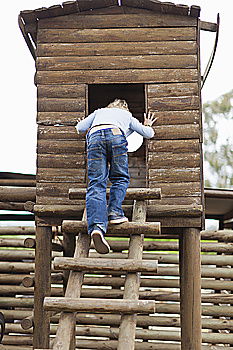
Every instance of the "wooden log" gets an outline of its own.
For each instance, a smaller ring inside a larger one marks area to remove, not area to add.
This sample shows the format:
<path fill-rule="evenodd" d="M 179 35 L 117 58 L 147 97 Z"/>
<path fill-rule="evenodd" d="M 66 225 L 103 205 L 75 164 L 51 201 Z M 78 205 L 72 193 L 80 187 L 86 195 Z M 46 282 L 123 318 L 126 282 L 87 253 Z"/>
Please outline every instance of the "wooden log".
<path fill-rule="evenodd" d="M 51 155 L 43 154 L 39 154 L 37 160 L 38 158 L 38 167 L 41 168 L 47 168 L 49 167 L 62 169 L 79 167 L 84 168 L 85 166 L 85 157 L 77 154 L 75 155 L 70 154 L 66 155 L 55 154 Z"/>
<path fill-rule="evenodd" d="M 184 124 L 180 125 L 171 125 L 157 126 L 153 126 L 153 127 L 155 134 L 156 139 L 166 140 L 167 139 L 178 139 L 182 138 L 189 139 L 196 139 L 200 138 L 200 130 L 199 125 L 185 124 L 187 125 Z"/>
<path fill-rule="evenodd" d="M 66 297 L 64 298 L 58 298 L 46 297 L 44 301 L 44 306 L 45 310 L 54 311 L 77 312 L 83 312 L 81 311 L 90 312 L 100 312 L 123 313 L 127 314 L 138 313 L 154 313 L 156 308 L 154 301 L 149 301 L 143 300 L 139 301 L 129 300 L 131 299 L 123 300 L 108 299 L 104 300 L 102 299 L 98 299 L 82 298 L 83 299 L 71 298 Z"/>
<path fill-rule="evenodd" d="M 85 169 L 67 169 L 64 173 L 64 169 L 54 168 L 39 168 L 37 174 L 38 182 L 42 183 L 47 182 L 60 182 L 67 183 L 65 182 L 71 183 L 80 183 L 81 181 L 85 181 Z M 71 184 L 72 188 L 75 185 Z M 55 141 L 51 141 L 51 143 L 57 141 L 53 140 Z"/>
<path fill-rule="evenodd" d="M 181 349 L 186 350 L 191 347 L 196 350 L 201 349 L 201 280 L 200 265 L 201 267 L 200 258 L 200 230 L 192 228 L 194 229 L 187 229 L 180 237 L 180 281 L 181 285 L 180 289 L 181 297 Z"/>
<path fill-rule="evenodd" d="M 161 197 L 161 192 L 160 188 L 128 188 L 126 194 L 125 199 L 141 200 L 152 199 L 160 199 Z M 76 189 L 74 188 L 70 188 L 69 191 L 69 198 L 72 199 L 85 199 L 86 193 L 86 188 L 80 188 Z M 108 196 L 110 191 L 108 188 L 107 190 L 107 194 Z"/>
<path fill-rule="evenodd" d="M 72 205 L 60 204 L 52 205 L 48 204 L 42 205 L 43 204 L 38 204 L 34 206 L 34 213 L 41 216 L 46 217 L 60 217 L 64 218 L 71 217 L 77 217 L 78 214 L 79 216 L 82 211 L 83 213 L 84 204 L 82 205 Z"/>
<path fill-rule="evenodd" d="M 146 80 L 148 83 L 171 82 L 193 82 L 197 81 L 197 73 L 196 69 L 149 69 L 129 69 L 125 70 L 96 70 L 94 71 L 90 70 L 68 71 L 37 71 L 35 83 L 38 84 L 67 84 L 69 81 L 71 84 L 80 83 L 92 84 L 99 83 L 103 84 L 108 83 L 144 83 Z M 116 55 L 120 48 L 116 47 L 112 55 Z M 47 50 L 43 54 L 50 55 L 51 53 Z M 103 48 L 105 51 L 107 48 Z"/>
<path fill-rule="evenodd" d="M 188 55 L 184 54 L 179 55 L 171 54 L 169 55 L 163 54 L 163 60 L 160 55 L 149 55 L 145 54 L 140 56 L 135 55 L 131 56 L 101 56 L 101 61 L 98 56 L 74 56 L 42 57 L 38 57 L 36 66 L 38 70 L 43 71 L 64 71 L 75 70 L 79 67 L 84 70 L 99 70 L 124 69 L 162 69 L 167 68 L 171 69 L 184 68 L 196 68 L 197 64 L 196 56 L 193 54 Z"/>
<path fill-rule="evenodd" d="M 25 276 L 25 274 L 11 274 L 3 273 L 5 274 L 0 274 L 0 284 L 4 284 L 8 285 L 10 284 L 14 284 L 18 285 L 22 283 L 22 281 Z"/>
<path fill-rule="evenodd" d="M 198 109 L 199 105 L 199 101 L 198 96 L 181 96 L 177 97 L 160 97 L 150 98 L 148 108 L 155 110 L 169 111 L 180 110 L 193 110 Z"/>
<path fill-rule="evenodd" d="M 165 169 L 166 168 L 181 168 L 200 167 L 200 155 L 197 153 L 181 153 L 161 152 L 157 154 L 151 153 L 149 153 L 148 158 L 148 165 L 149 167 L 154 169 L 161 168 Z"/>
<path fill-rule="evenodd" d="M 85 107 L 85 100 L 81 98 L 80 99 L 64 98 L 57 99 L 55 98 L 40 98 L 39 100 L 38 98 L 38 103 L 37 108 L 38 112 L 62 112 L 66 110 L 69 112 L 81 112 L 80 116 L 85 118 L 85 111 L 84 113 Z"/>
<path fill-rule="evenodd" d="M 189 153 L 187 152 L 194 153 L 199 153 L 200 151 L 200 144 L 199 140 L 195 139 L 189 139 L 185 140 L 153 140 L 148 142 L 148 149 L 149 153 L 152 152 L 166 152 L 185 153 Z"/>
<path fill-rule="evenodd" d="M 23 280 L 22 278 L 21 281 L 23 286 L 27 288 L 29 287 L 33 287 L 35 284 L 35 279 L 34 275 L 30 275 L 32 276 L 24 276 Z M 63 281 L 63 274 L 61 273 L 51 274 L 51 283 L 62 283 Z"/>
<path fill-rule="evenodd" d="M 33 347 L 39 347 L 43 348 L 49 347 L 49 313 L 43 309 L 43 305 L 44 297 L 50 295 L 51 291 L 51 250 L 52 228 L 44 226 L 37 226 L 36 231 L 36 244 L 35 267 L 35 279 L 34 302 L 35 300 L 34 309 L 34 326 L 33 343 Z"/>
<path fill-rule="evenodd" d="M 38 33 L 37 43 L 74 43 L 91 42 L 89 43 L 98 42 L 98 43 L 105 42 L 138 42 L 138 38 L 141 37 L 141 42 L 148 41 L 157 41 L 190 40 L 196 40 L 196 32 L 195 28 L 191 27 L 187 27 L 185 31 L 181 28 L 135 28 L 131 29 L 125 28 L 123 33 L 121 29 L 107 28 L 109 29 L 84 29 L 80 30 L 64 29 L 63 30 L 59 29 L 41 29 Z"/>
<path fill-rule="evenodd" d="M 36 240 L 33 238 L 26 238 L 24 241 L 24 246 L 27 248 L 36 248 Z M 52 251 L 56 251 L 61 252 L 63 251 L 63 248 L 61 244 L 54 242 L 52 242 Z"/>
<path fill-rule="evenodd" d="M 175 83 L 171 83 L 169 84 L 148 84 L 147 97 L 148 95 L 149 100 L 155 98 L 164 97 L 166 97 L 190 96 L 197 95 L 198 91 L 198 84 L 196 83 L 181 83 L 183 84 Z"/>
<path fill-rule="evenodd" d="M 35 233 L 35 226 L 3 226 L 1 227 L 0 228 L 0 235 L 5 235 L 9 236 L 14 235 L 34 235 Z"/>
<path fill-rule="evenodd" d="M 14 239 L 10 238 L 11 239 L 7 238 L 0 238 L 0 247 L 23 247 L 24 245 L 24 240 L 19 238 Z"/>
<path fill-rule="evenodd" d="M 0 209 L 3 210 L 8 210 L 12 211 L 10 210 L 17 211 L 22 211 L 26 210 L 24 208 L 24 203 L 7 202 L 0 202 Z"/>
<path fill-rule="evenodd" d="M 0 272 L 3 273 L 8 273 L 12 272 L 17 273 L 29 273 L 34 271 L 34 263 L 24 263 L 18 262 L 20 263 L 14 262 L 0 262 Z"/>
<path fill-rule="evenodd" d="M 58 86 L 44 85 L 43 84 L 37 86 L 37 90 L 38 98 L 73 98 L 77 99 L 82 97 L 84 98 L 85 97 L 86 87 L 84 84 L 70 85 L 56 85 Z"/>
<path fill-rule="evenodd" d="M 119 16 L 109 14 L 106 16 L 93 15 L 92 13 L 91 19 L 85 15 L 75 14 L 71 16 L 67 16 L 65 21 L 59 17 L 49 18 L 39 22 L 39 29 L 72 29 L 95 28 L 93 29 L 102 28 L 109 28 L 109 23 L 111 23 L 111 28 L 130 28 L 130 27 L 134 28 L 143 27 L 143 28 L 150 27 L 188 27 L 197 25 L 196 20 L 197 19 L 186 16 L 165 16 L 159 13 L 155 16 L 152 14 L 147 12 L 143 15 L 143 19 L 141 14 L 143 10 L 141 9 L 139 14 L 122 14 Z"/>
<path fill-rule="evenodd" d="M 71 312 L 67 313 L 62 312 L 61 316 L 59 320 L 59 323 L 55 339 L 53 345 L 53 350 L 58 350 L 62 345 L 64 350 L 70 350 L 70 348 L 74 347 L 74 333 L 76 314 Z M 81 290 L 83 281 L 83 272 L 78 272 L 72 271 L 70 274 L 66 290 L 65 297 L 68 298 L 80 298 L 81 294 Z M 74 258 L 87 258 L 89 253 L 90 241 L 90 236 L 80 232 L 78 237 L 76 241 L 76 246 L 74 256 Z M 86 217 L 86 213 L 84 210 L 83 217 L 83 221 Z"/>
<path fill-rule="evenodd" d="M 136 313 L 131 315 L 122 315 L 121 320 L 119 332 L 118 350 L 125 348 L 125 346 L 129 349 L 134 349 L 135 338 L 136 326 Z M 126 300 L 132 299 L 136 301 L 139 299 L 140 276 L 137 272 L 136 274 L 127 274 L 125 282 L 123 299 Z M 129 242 L 129 253 L 128 258 L 135 259 L 142 259 L 143 253 L 143 249 L 144 235 L 143 234 L 135 236 L 132 236 Z M 146 205 L 145 201 L 136 201 L 134 205 L 133 216 L 133 221 L 140 222 L 146 222 Z"/>
<path fill-rule="evenodd" d="M 27 200 L 31 200 L 31 201 L 35 200 L 35 194 L 36 196 L 35 189 L 36 188 L 30 187 L 21 187 L 5 186 L 1 186 L 0 189 L 0 201 L 15 202 L 26 202 Z"/>
<path fill-rule="evenodd" d="M 142 231 L 145 235 L 149 235 L 158 234 L 160 231 L 160 223 L 158 222 L 136 223 L 138 222 L 127 222 L 129 223 L 124 223 L 120 225 L 109 225 L 108 230 L 110 233 L 119 234 L 123 232 L 124 232 L 124 235 L 134 235 L 138 234 L 140 235 Z M 86 223 L 81 221 L 74 221 L 64 220 L 63 223 L 62 228 L 64 232 L 69 233 L 74 233 L 74 234 L 80 231 L 81 232 L 87 232 L 86 225 Z"/>
<path fill-rule="evenodd" d="M 70 154 L 74 154 L 78 152 L 85 152 L 85 141 L 81 140 L 71 140 L 73 141 L 67 140 L 57 140 L 59 141 L 53 140 L 54 141 L 48 140 L 39 140 L 37 146 L 38 153 L 49 154 L 66 154 L 64 153 Z M 57 120 L 55 120 L 56 124 Z"/>
<path fill-rule="evenodd" d="M 27 317 L 23 319 L 22 319 L 21 323 L 21 327 L 23 330 L 27 330 L 31 329 L 34 325 L 34 318 L 32 314 L 31 316 Z"/>
<path fill-rule="evenodd" d="M 36 180 L 34 179 L 0 179 L 0 186 L 16 186 L 31 187 L 35 187 L 36 183 Z"/>
<path fill-rule="evenodd" d="M 161 182 L 167 183 L 174 182 L 198 182 L 200 178 L 200 170 L 201 169 L 193 167 L 195 168 L 187 168 L 155 169 L 149 169 L 148 174 L 149 172 L 149 182 L 153 188 L 154 185 L 155 187 L 156 182 L 162 183 Z"/>
<path fill-rule="evenodd" d="M 139 261 L 136 259 L 123 259 L 117 262 L 111 259 L 104 259 L 98 260 L 100 259 L 86 258 L 81 258 L 77 259 L 73 258 L 58 258 L 60 257 L 54 259 L 54 269 L 64 270 L 83 271 L 89 272 L 98 271 L 108 272 L 106 271 L 127 272 L 133 273 L 140 272 L 146 272 L 157 273 L 157 261 L 153 261 L 149 260 Z"/>

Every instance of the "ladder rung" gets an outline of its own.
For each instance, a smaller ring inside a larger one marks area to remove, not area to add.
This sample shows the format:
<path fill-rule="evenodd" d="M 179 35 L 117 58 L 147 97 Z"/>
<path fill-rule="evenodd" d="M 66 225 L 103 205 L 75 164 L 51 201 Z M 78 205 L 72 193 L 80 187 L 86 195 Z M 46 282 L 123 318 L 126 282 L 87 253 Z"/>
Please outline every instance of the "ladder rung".
<path fill-rule="evenodd" d="M 148 272 L 157 273 L 157 260 L 146 260 L 126 259 L 122 259 L 117 261 L 113 259 L 85 258 L 80 258 L 78 259 L 66 257 L 56 257 L 54 260 L 54 268 L 57 269 L 79 271 L 87 271 L 91 272 L 96 271 L 101 272 L 99 271 L 107 272 L 105 271 L 124 272 Z"/>
<path fill-rule="evenodd" d="M 118 225 L 109 224 L 107 234 L 114 234 L 119 235 L 119 234 L 124 236 L 138 234 L 143 234 L 146 236 L 153 237 L 153 235 L 160 234 L 161 230 L 161 226 L 160 222 L 148 222 L 144 223 L 136 222 L 128 222 Z M 83 233 L 87 232 L 87 223 L 83 221 L 69 220 L 64 220 L 62 226 L 62 230 L 66 233 L 70 233 L 74 234 Z"/>
<path fill-rule="evenodd" d="M 105 312 L 129 314 L 136 313 L 147 314 L 151 313 L 155 313 L 155 301 L 149 300 L 133 300 L 127 299 L 123 300 L 113 299 L 102 299 L 80 298 L 82 299 L 75 298 L 53 297 L 45 297 L 44 302 L 44 306 L 45 310 L 52 311 L 62 311 L 71 313 L 76 312 L 91 312 L 98 313 Z"/>
<path fill-rule="evenodd" d="M 128 188 L 126 194 L 125 199 L 136 200 L 161 199 L 161 189 L 159 188 Z M 86 188 L 72 188 L 70 189 L 69 190 L 69 198 L 72 199 L 85 199 L 86 193 Z M 109 196 L 110 189 L 107 189 L 107 196 Z"/>

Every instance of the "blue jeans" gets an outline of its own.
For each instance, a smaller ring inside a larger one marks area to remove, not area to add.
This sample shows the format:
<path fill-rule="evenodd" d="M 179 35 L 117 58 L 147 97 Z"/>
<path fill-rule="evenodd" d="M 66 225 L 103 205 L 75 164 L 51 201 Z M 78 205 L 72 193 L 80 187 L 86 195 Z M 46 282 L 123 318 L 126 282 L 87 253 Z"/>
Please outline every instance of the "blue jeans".
<path fill-rule="evenodd" d="M 112 129 L 101 129 L 87 136 L 88 177 L 89 181 L 86 197 L 86 202 L 88 229 L 89 234 L 96 228 L 101 229 L 103 233 L 107 233 L 108 215 L 124 216 L 122 205 L 129 183 L 128 165 L 127 142 L 124 134 L 114 135 Z M 108 205 L 106 198 L 106 190 L 108 179 L 112 183 Z"/>

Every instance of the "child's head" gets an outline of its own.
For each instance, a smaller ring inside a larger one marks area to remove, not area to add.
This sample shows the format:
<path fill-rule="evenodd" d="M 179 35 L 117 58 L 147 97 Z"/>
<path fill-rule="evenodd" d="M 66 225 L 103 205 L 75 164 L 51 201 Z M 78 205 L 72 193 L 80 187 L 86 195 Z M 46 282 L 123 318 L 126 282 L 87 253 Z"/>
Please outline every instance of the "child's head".
<path fill-rule="evenodd" d="M 115 99 L 114 101 L 107 105 L 107 108 L 119 108 L 129 111 L 128 105 L 126 101 L 121 99 Z"/>

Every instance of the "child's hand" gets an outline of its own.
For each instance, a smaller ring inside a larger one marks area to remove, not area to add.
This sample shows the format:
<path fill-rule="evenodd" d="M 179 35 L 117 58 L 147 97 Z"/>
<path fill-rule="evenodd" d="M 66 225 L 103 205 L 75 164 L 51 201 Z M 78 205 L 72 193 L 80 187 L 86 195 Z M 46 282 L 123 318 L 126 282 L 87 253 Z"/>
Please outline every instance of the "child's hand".
<path fill-rule="evenodd" d="M 82 117 L 77 118 L 77 123 L 78 123 L 84 119 L 85 117 L 84 116 Z"/>
<path fill-rule="evenodd" d="M 156 122 L 157 118 L 155 116 L 155 112 L 153 112 L 149 111 L 148 114 L 144 113 L 144 125 L 147 126 L 151 126 Z"/>

